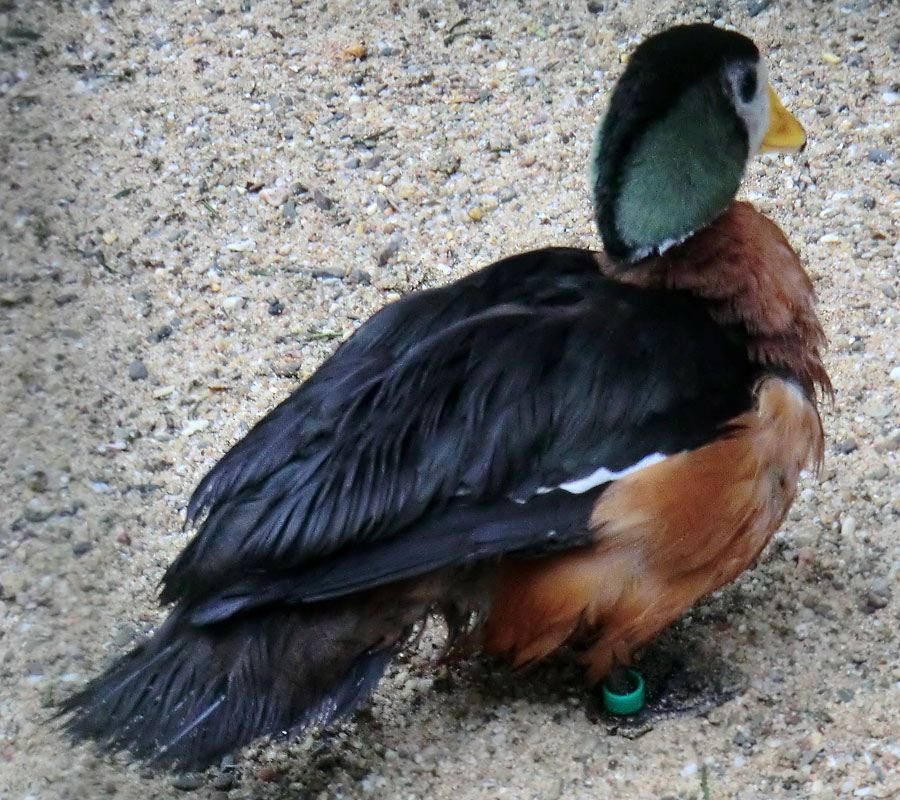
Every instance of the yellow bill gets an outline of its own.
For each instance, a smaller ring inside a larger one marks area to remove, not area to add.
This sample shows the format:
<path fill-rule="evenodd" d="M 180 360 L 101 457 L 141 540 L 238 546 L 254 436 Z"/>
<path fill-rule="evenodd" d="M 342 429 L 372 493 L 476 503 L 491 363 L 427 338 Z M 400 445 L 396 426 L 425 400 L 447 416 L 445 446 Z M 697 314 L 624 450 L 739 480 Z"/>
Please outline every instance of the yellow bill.
<path fill-rule="evenodd" d="M 800 124 L 784 106 L 771 86 L 768 86 L 769 106 L 769 126 L 764 136 L 760 150 L 761 152 L 786 151 L 797 151 L 805 144 L 806 138 L 804 130 Z"/>

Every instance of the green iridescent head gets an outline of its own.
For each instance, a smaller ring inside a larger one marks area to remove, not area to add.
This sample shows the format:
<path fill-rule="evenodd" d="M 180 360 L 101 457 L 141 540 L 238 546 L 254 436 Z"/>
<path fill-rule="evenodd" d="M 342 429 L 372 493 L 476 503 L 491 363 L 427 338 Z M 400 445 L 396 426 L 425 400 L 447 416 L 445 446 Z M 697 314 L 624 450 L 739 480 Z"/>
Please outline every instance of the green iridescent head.
<path fill-rule="evenodd" d="M 710 223 L 733 201 L 749 159 L 761 149 L 796 149 L 806 141 L 801 128 L 768 87 L 766 67 L 754 43 L 742 35 L 706 24 L 673 27 L 643 42 L 632 55 L 613 92 L 606 114 L 600 125 L 592 157 L 592 178 L 597 224 L 608 255 L 626 265 L 678 243 Z"/>

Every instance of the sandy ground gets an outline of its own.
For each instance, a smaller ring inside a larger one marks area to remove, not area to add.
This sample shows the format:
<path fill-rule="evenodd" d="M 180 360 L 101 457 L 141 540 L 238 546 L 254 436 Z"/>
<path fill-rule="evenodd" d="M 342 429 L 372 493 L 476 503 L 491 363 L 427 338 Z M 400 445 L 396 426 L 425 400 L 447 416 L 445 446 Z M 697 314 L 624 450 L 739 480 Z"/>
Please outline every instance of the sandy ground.
<path fill-rule="evenodd" d="M 900 293 L 900 5 L 871 2 L 675 2 L 467 3 L 314 2 L 5 0 L 0 5 L 0 498 L 0 797 L 7 798 L 259 798 L 743 798 L 900 796 L 900 658 L 898 654 Z M 143 767 L 69 746 L 49 720 L 53 705 L 160 618 L 153 597 L 162 569 L 186 542 L 181 513 L 192 487 L 221 453 L 376 308 L 407 291 L 448 281 L 501 256 L 548 244 L 596 247 L 584 175 L 592 132 L 622 58 L 639 38 L 672 22 L 716 18 L 753 36 L 767 55 L 775 86 L 808 130 L 810 143 L 801 157 L 763 157 L 750 169 L 744 193 L 783 226 L 817 282 L 837 399 L 824 415 L 830 445 L 821 480 L 808 479 L 788 520 L 755 568 L 691 612 L 642 657 L 652 696 L 649 710 L 630 728 L 605 717 L 565 656 L 514 677 L 477 658 L 432 669 L 433 635 L 393 669 L 372 704 L 346 725 L 287 744 L 262 744 L 202 776 L 149 775 Z"/>

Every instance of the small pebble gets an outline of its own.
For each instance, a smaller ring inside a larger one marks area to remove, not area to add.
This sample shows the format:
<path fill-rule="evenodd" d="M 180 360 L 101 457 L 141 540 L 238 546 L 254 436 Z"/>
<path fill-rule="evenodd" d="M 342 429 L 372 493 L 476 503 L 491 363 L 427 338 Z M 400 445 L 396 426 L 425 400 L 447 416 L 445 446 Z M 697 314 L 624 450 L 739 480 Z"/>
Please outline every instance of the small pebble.
<path fill-rule="evenodd" d="M 11 571 L 5 571 L 0 574 L 0 597 L 11 599 L 23 591 L 25 586 L 25 577 L 21 572 Z"/>
<path fill-rule="evenodd" d="M 168 324 L 165 324 L 147 336 L 147 340 L 152 343 L 158 343 L 168 338 L 173 334 L 174 330 L 172 326 Z"/>
<path fill-rule="evenodd" d="M 334 206 L 334 201 L 324 193 L 319 187 L 313 189 L 312 194 L 313 201 L 318 208 L 324 211 L 330 210 Z"/>
<path fill-rule="evenodd" d="M 882 98 L 887 105 L 892 106 L 900 104 L 900 93 L 891 91 L 886 92 L 882 93 Z"/>
<path fill-rule="evenodd" d="M 282 207 L 282 213 L 284 218 L 289 221 L 294 221 L 297 217 L 296 205 L 294 201 L 289 199 L 284 204 Z"/>
<path fill-rule="evenodd" d="M 833 450 L 839 454 L 848 454 L 856 451 L 858 446 L 856 440 L 853 438 L 848 438 L 837 442 L 833 446 Z"/>
<path fill-rule="evenodd" d="M 889 581 L 884 578 L 879 578 L 872 581 L 868 587 L 866 593 L 866 603 L 869 608 L 874 609 L 882 609 L 888 605 L 892 597 L 892 588 Z"/>
<path fill-rule="evenodd" d="M 274 187 L 268 187 L 263 189 L 259 192 L 259 196 L 262 201 L 273 207 L 279 207 L 287 201 L 290 193 L 288 188 L 283 186 L 278 186 Z"/>
<path fill-rule="evenodd" d="M 78 299 L 78 295 L 74 293 L 66 293 L 60 295 L 55 298 L 55 302 L 57 306 L 63 306 L 75 301 Z"/>
<path fill-rule="evenodd" d="M 347 272 L 345 268 L 337 266 L 323 265 L 313 268 L 312 273 L 313 277 L 321 279 L 342 279 L 346 276 Z"/>
<path fill-rule="evenodd" d="M 857 529 L 857 522 L 854 516 L 846 516 L 843 520 L 841 526 L 841 536 L 846 538 L 851 537 L 854 535 Z"/>
<path fill-rule="evenodd" d="M 31 295 L 25 291 L 17 290 L 11 290 L 1 293 L 0 294 L 0 306 L 8 307 L 12 307 L 31 302 Z"/>
<path fill-rule="evenodd" d="M 483 210 L 480 205 L 475 205 L 468 208 L 467 212 L 470 219 L 477 222 L 482 220 L 483 216 Z"/>
<path fill-rule="evenodd" d="M 232 252 L 245 252 L 255 250 L 256 244 L 254 240 L 250 239 L 246 239 L 237 241 L 227 244 L 227 249 Z"/>
<path fill-rule="evenodd" d="M 880 164 L 887 162 L 891 157 L 889 152 L 882 148 L 874 148 L 868 152 L 868 160 L 873 163 Z"/>
<path fill-rule="evenodd" d="M 233 787 L 235 782 L 234 773 L 230 770 L 222 770 L 217 774 L 212 783 L 212 787 L 216 790 L 221 791 L 230 791 Z"/>
<path fill-rule="evenodd" d="M 519 70 L 518 75 L 519 82 L 523 85 L 528 86 L 535 84 L 537 80 L 536 73 L 536 69 L 533 67 L 526 67 Z"/>
<path fill-rule="evenodd" d="M 174 788 L 183 791 L 195 791 L 203 786 L 203 781 L 201 777 L 193 774 L 183 774 L 174 776 L 169 783 Z"/>
<path fill-rule="evenodd" d="M 128 376 L 133 381 L 143 380 L 147 378 L 149 374 L 146 366 L 141 360 L 137 359 L 128 366 Z"/>
<path fill-rule="evenodd" d="M 837 694 L 838 702 L 845 703 L 852 701 L 855 695 L 854 690 L 847 688 L 842 688 L 837 690 Z"/>
<path fill-rule="evenodd" d="M 389 262 L 400 250 L 404 242 L 403 237 L 393 237 L 383 249 L 378 253 L 377 262 L 379 266 L 383 266 Z"/>
<path fill-rule="evenodd" d="M 882 480 L 886 478 L 890 474 L 888 466 L 882 464 L 869 472 L 867 477 L 872 480 Z"/>
<path fill-rule="evenodd" d="M 36 493 L 41 493 L 46 492 L 49 487 L 49 482 L 47 474 L 44 471 L 38 470 L 29 475 L 26 479 L 25 483 L 27 488 Z"/>
<path fill-rule="evenodd" d="M 371 274 L 357 267 L 352 268 L 347 276 L 347 281 L 352 284 L 371 285 Z"/>

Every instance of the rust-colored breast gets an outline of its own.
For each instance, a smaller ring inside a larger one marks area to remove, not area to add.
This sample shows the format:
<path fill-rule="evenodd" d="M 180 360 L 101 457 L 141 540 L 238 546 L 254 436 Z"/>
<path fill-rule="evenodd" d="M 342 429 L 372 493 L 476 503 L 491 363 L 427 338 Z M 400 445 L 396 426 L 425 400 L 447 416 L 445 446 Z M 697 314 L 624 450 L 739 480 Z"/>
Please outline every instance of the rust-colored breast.
<path fill-rule="evenodd" d="M 490 652 L 507 655 L 517 666 L 541 658 L 586 626 L 595 638 L 585 655 L 589 680 L 601 680 L 616 662 L 626 662 L 634 651 L 703 596 L 735 578 L 752 563 L 782 521 L 794 497 L 799 474 L 806 464 L 820 462 L 824 437 L 816 408 L 796 383 L 769 377 L 758 387 L 757 407 L 734 420 L 732 434 L 693 451 L 677 454 L 617 480 L 599 499 L 589 523 L 596 533 L 595 545 L 542 560 L 512 561 L 502 565 L 493 584 L 491 613 L 484 630 L 484 647 Z"/>
<path fill-rule="evenodd" d="M 722 215 L 706 228 L 659 256 L 652 256 L 624 271 L 598 255 L 601 272 L 614 273 L 618 280 L 640 286 L 684 290 L 705 301 L 710 315 L 720 324 L 741 326 L 750 336 L 750 358 L 764 366 L 785 369 L 798 378 L 808 393 L 813 394 L 817 388 L 830 396 L 831 384 L 821 358 L 825 337 L 815 311 L 815 295 L 812 283 L 795 252 L 778 226 L 748 203 L 735 201 Z"/>

